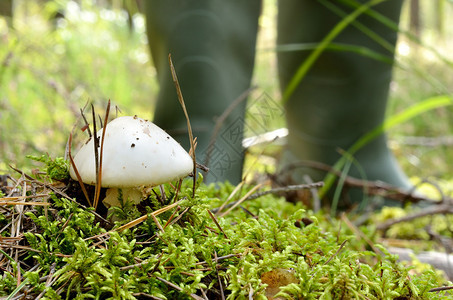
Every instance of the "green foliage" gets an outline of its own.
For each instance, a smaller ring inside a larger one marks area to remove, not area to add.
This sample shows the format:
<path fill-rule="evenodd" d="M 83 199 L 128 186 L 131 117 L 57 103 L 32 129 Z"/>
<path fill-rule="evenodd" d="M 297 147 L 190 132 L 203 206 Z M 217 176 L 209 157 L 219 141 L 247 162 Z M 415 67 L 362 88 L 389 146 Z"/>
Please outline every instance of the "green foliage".
<path fill-rule="evenodd" d="M 36 225 L 37 231 L 25 234 L 31 249 L 29 255 L 39 267 L 35 270 L 23 273 L 34 293 L 43 293 L 43 299 L 138 299 L 140 294 L 165 299 L 189 299 L 191 294 L 199 294 L 201 288 L 212 298 L 218 298 L 221 284 L 227 299 L 266 299 L 268 284 L 263 281 L 263 274 L 276 269 L 291 270 L 295 281 L 280 288 L 279 296 L 285 299 L 395 299 L 441 299 L 440 295 L 428 292 L 431 288 L 438 287 L 441 278 L 431 270 L 423 270 L 413 277 L 411 268 L 399 262 L 382 247 L 383 256 L 367 251 L 358 251 L 355 239 L 347 230 L 337 232 L 338 224 L 320 216 L 314 217 L 300 206 L 287 203 L 283 199 L 268 195 L 241 204 L 249 213 L 239 209 L 217 219 L 221 232 L 206 210 L 218 207 L 228 198 L 234 187 L 228 183 L 208 186 L 200 184 L 192 199 L 192 180 L 185 180 L 178 195 L 183 199 L 177 212 L 169 211 L 157 216 L 156 220 L 164 230 L 160 230 L 151 217 L 139 225 L 119 232 L 114 230 L 107 233 L 97 222 L 91 211 L 80 209 L 77 204 L 67 199 L 52 197 L 52 207 L 46 216 L 44 210 L 27 213 L 27 217 Z M 165 204 L 160 204 L 158 199 L 151 197 L 152 206 L 147 207 L 149 213 L 174 200 L 175 193 L 171 185 L 165 185 L 167 199 Z M 0 283 L 2 295 L 9 295 L 16 287 L 15 277 L 10 274 L 4 276 Z M 39 279 L 54 271 L 52 284 L 48 286 Z M 299 221 L 308 217 L 313 223 L 306 225 Z M 251 187 L 244 187 L 241 194 L 246 193 Z M 116 226 L 124 224 L 121 220 Z"/>
<path fill-rule="evenodd" d="M 30 254 L 42 267 L 44 271 L 48 271 L 51 264 L 55 263 L 59 263 L 63 260 L 60 255 L 71 255 L 75 250 L 75 244 L 78 240 L 105 232 L 98 224 L 94 224 L 94 215 L 87 210 L 82 209 L 74 202 L 53 196 L 55 210 L 53 214 L 45 215 L 43 211 L 34 213 L 32 212 L 25 213 L 38 227 L 37 233 L 27 232 L 24 234 L 28 242 L 32 248 L 38 250 L 37 252 L 31 252 Z"/>
<path fill-rule="evenodd" d="M 263 273 L 279 268 L 291 270 L 298 282 L 281 287 L 280 297 L 288 299 L 331 299 L 344 298 L 373 299 L 440 299 L 448 296 L 428 292 L 443 279 L 429 269 L 417 270 L 398 262 L 381 247 L 385 255 L 377 256 L 339 220 L 330 219 L 321 213 L 314 216 L 301 207 L 269 195 L 241 204 L 254 217 L 239 208 L 218 220 L 221 232 L 206 210 L 219 207 L 235 188 L 228 184 L 204 186 L 199 176 L 196 195 L 192 198 L 192 181 L 185 182 L 177 198 L 185 198 L 177 211 L 169 211 L 156 217 L 163 232 L 151 217 L 136 227 L 120 232 L 110 231 L 107 235 L 90 210 L 84 210 L 70 200 L 52 197 L 52 206 L 47 210 L 37 207 L 23 217 L 31 230 L 24 233 L 29 247 L 27 264 L 38 267 L 28 272 L 7 253 L 0 249 L 14 272 L 3 272 L 0 282 L 0 296 L 13 296 L 22 289 L 30 292 L 29 297 L 44 292 L 42 299 L 136 299 L 142 295 L 166 299 L 188 299 L 191 293 L 200 293 L 201 288 L 216 298 L 221 283 L 228 299 L 265 299 L 267 287 L 262 278 Z M 75 121 L 78 110 L 88 99 L 95 99 L 95 105 L 109 98 L 118 104 L 125 114 L 133 114 L 138 111 L 152 112 L 149 96 L 156 94 L 155 71 L 149 63 L 143 19 L 140 15 L 134 16 L 135 30 L 130 31 L 121 11 L 99 7 L 98 2 L 86 0 L 80 15 L 69 12 L 59 24 L 52 24 L 51 16 L 68 5 L 78 5 L 73 1 L 50 1 L 44 6 L 32 0 L 18 3 L 14 29 L 0 25 L 2 35 L 0 51 L 0 86 L 2 118 L 0 125 L 0 171 L 11 162 L 18 166 L 25 166 L 22 153 L 60 152 Z M 434 61 L 412 51 L 410 56 L 399 55 L 391 97 L 389 114 L 394 116 L 378 132 L 398 124 L 400 135 L 443 135 L 451 130 L 451 108 L 440 107 L 447 104 L 446 97 L 437 96 L 450 93 L 451 72 L 445 72 L 444 58 Z M 424 227 L 431 224 L 433 231 L 451 236 L 449 217 L 436 217 L 394 226 L 387 233 L 392 237 L 427 238 Z M 446 174 L 452 154 L 446 146 L 427 152 L 427 147 L 419 147 L 415 150 L 406 148 L 397 155 L 413 152 L 414 157 L 422 159 L 431 158 L 432 162 L 412 173 L 429 173 L 434 169 Z M 258 51 L 258 85 L 265 87 L 264 92 L 278 98 L 276 76 L 269 76 L 269 70 L 274 68 L 273 51 Z M 47 176 L 55 180 L 67 179 L 68 163 L 59 157 L 52 161 L 49 155 L 31 157 L 45 164 Z M 317 48 L 312 58 L 300 66 L 293 88 L 323 49 L 337 46 L 327 43 L 356 17 L 350 14 Z M 112 216 L 117 219 L 116 228 L 140 216 L 140 210 L 126 202 L 122 207 L 114 209 Z M 176 200 L 174 189 L 165 184 L 166 201 L 152 196 L 146 209 L 147 214 Z M 377 223 L 402 213 L 396 209 L 378 216 Z M 402 111 L 423 99 L 431 99 L 418 105 L 419 110 Z M 261 27 L 272 27 L 269 15 L 264 15 Z M 0 224 L 3 229 L 11 220 L 0 213 Z M 374 229 L 370 227 L 361 230 L 374 241 Z M 401 123 L 420 112 L 424 112 L 410 123 Z M 314 223 L 304 226 L 300 218 L 310 218 Z M 438 105 L 434 113 L 425 113 L 431 106 L 426 103 Z M 17 286 L 18 265 L 24 280 Z M 273 126 L 281 127 L 282 119 L 272 121 Z M 45 275 L 52 279 L 48 287 L 43 279 Z M 439 150 L 447 163 L 439 163 Z M 275 14 L 277 4 L 267 4 Z M 261 60 L 265 56 L 272 57 L 267 63 Z M 413 168 L 409 159 L 405 168 Z M 261 89 L 251 99 L 264 93 Z M 2 231 L 2 236 L 8 236 L 8 231 Z"/>
<path fill-rule="evenodd" d="M 56 180 L 61 181 L 65 180 L 69 178 L 69 162 L 62 157 L 58 157 L 54 160 L 48 155 L 41 155 L 40 157 L 31 155 L 27 155 L 26 157 L 33 160 L 44 163 L 46 166 L 44 169 L 51 180 Z"/>
<path fill-rule="evenodd" d="M 155 71 L 150 62 L 146 41 L 144 17 L 138 14 L 132 16 L 133 28 L 132 31 L 123 11 L 117 7 L 106 7 L 95 1 L 76 2 L 67 0 L 49 0 L 44 3 L 37 1 L 15 1 L 13 27 L 9 27 L 0 18 L 0 108 L 2 112 L 0 126 L 0 171 L 5 172 L 9 163 L 22 169 L 30 168 L 30 162 L 24 159 L 23 152 L 38 155 L 44 151 L 55 157 L 67 143 L 68 135 L 79 115 L 79 107 L 83 107 L 87 101 L 93 101 L 96 107 L 105 107 L 104 103 L 109 98 L 126 115 L 133 115 L 140 111 L 144 112 L 142 117 L 149 118 L 152 112 L 153 102 L 151 95 L 155 95 L 157 85 L 154 76 Z M 64 13 L 64 18 L 54 19 L 56 12 Z M 76 136 L 80 130 L 74 130 Z"/>
<path fill-rule="evenodd" d="M 0 296 L 8 296 L 14 289 L 17 283 L 16 278 L 14 278 L 12 274 L 9 273 L 5 273 L 2 277 L 0 281 Z"/>
<path fill-rule="evenodd" d="M 421 114 L 437 108 L 447 107 L 453 104 L 451 96 L 446 95 L 436 97 L 432 97 L 414 105 L 397 114 L 395 114 L 386 119 L 383 123 L 372 130 L 366 133 L 355 142 L 347 151 L 348 155 L 343 156 L 336 162 L 333 168 L 339 172 L 347 163 L 348 157 L 353 155 L 364 146 L 381 134 L 384 133 L 392 127 L 407 121 Z M 332 171 L 325 178 L 325 184 L 320 192 L 321 196 L 324 196 L 334 184 L 336 177 Z"/>

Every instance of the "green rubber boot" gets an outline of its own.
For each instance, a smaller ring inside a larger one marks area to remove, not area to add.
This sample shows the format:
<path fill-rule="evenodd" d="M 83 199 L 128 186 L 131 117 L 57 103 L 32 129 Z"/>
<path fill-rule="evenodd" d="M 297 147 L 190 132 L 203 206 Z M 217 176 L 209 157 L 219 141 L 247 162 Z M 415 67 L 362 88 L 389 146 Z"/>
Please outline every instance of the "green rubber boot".
<path fill-rule="evenodd" d="M 346 150 L 365 134 L 382 123 L 384 119 L 392 72 L 392 63 L 379 61 L 353 52 L 326 50 L 317 60 L 285 105 L 289 133 L 288 142 L 288 151 L 284 154 L 282 170 L 288 169 L 291 164 L 298 161 L 317 161 L 332 166 L 341 158 L 338 149 Z M 319 43 L 341 19 L 318 1 L 308 0 L 287 0 L 279 2 L 278 33 L 278 45 L 305 43 Z M 398 165 L 387 145 L 386 135 L 381 135 L 365 146 L 353 155 L 359 167 L 352 165 L 348 175 L 367 180 L 379 180 L 403 188 L 410 188 L 409 181 Z M 394 55 L 351 24 L 332 42 L 362 47 L 389 57 L 392 62 Z M 281 87 L 284 91 L 297 69 L 308 56 L 310 51 L 278 52 L 279 75 Z M 363 14 L 357 21 L 393 46 L 397 43 L 397 33 L 371 17 Z M 374 7 L 375 11 L 398 23 L 402 1 L 392 0 Z M 307 174 L 314 180 L 322 180 L 327 173 L 304 167 L 291 175 L 293 180 L 301 181 L 302 174 Z M 351 190 L 343 200 L 343 204 L 350 201 L 354 204 L 363 200 L 362 190 Z M 339 5 L 340 1 L 328 1 L 349 14 L 353 9 Z"/>
<path fill-rule="evenodd" d="M 215 144 L 209 148 L 217 118 L 243 93 L 249 88 L 253 71 L 258 20 L 261 8 L 261 0 L 234 1 L 214 0 L 154 0 L 144 2 L 147 21 L 147 31 L 150 48 L 158 76 L 160 91 L 153 121 L 168 132 L 187 149 L 189 148 L 186 120 L 178 100 L 175 87 L 171 75 L 168 60 L 169 52 L 171 54 L 189 115 L 194 135 L 198 140 L 196 155 L 199 163 L 207 163 L 210 170 L 205 176 L 207 183 L 227 180 L 235 184 L 241 180 L 243 159 L 242 141 L 244 124 L 245 101 L 241 102 L 228 116 L 218 132 Z"/>

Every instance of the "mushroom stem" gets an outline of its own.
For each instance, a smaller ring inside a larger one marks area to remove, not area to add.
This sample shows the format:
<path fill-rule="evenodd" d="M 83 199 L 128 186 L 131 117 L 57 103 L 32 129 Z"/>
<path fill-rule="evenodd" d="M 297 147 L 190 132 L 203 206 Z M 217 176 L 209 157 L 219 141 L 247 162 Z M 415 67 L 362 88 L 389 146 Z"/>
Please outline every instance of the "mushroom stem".
<path fill-rule="evenodd" d="M 127 200 L 135 204 L 137 204 L 142 201 L 143 195 L 139 188 L 109 188 L 106 192 L 106 196 L 103 201 L 104 205 L 108 208 L 115 206 L 120 207 L 121 205 L 120 200 L 119 202 L 120 193 L 120 189 L 121 191 L 122 198 L 124 204 Z"/>

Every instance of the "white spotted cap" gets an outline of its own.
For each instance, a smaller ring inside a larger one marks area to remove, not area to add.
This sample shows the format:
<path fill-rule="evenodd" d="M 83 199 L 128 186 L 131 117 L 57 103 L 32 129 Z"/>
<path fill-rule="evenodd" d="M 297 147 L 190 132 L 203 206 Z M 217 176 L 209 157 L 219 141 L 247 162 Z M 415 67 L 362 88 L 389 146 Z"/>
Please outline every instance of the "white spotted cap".
<path fill-rule="evenodd" d="M 123 116 L 115 119 L 107 124 L 103 149 L 102 174 L 102 187 L 109 187 L 122 188 L 144 186 L 154 186 L 185 177 L 193 170 L 193 161 L 190 155 L 183 149 L 181 145 L 164 131 L 152 122 L 133 116 Z M 96 181 L 96 177 L 93 138 L 84 144 L 74 158 L 74 162 L 84 183 L 94 185 Z M 71 165 L 70 175 L 73 179 L 78 180 Z M 100 142 L 102 135 L 102 129 L 97 132 Z"/>

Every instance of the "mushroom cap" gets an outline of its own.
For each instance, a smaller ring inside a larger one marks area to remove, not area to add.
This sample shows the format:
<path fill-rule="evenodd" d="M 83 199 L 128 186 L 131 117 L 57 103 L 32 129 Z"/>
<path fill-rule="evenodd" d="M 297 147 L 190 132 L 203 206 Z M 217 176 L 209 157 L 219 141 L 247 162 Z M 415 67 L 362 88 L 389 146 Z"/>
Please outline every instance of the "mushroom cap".
<path fill-rule="evenodd" d="M 180 144 L 159 127 L 151 122 L 134 116 L 123 116 L 115 119 L 106 125 L 102 162 L 102 187 L 113 187 L 117 188 L 136 187 L 143 185 L 154 186 L 187 176 L 193 169 L 193 161 L 190 155 L 184 150 Z M 84 144 L 74 158 L 74 162 L 84 183 L 92 185 L 96 184 L 96 178 L 94 148 L 94 139 L 92 138 Z M 69 174 L 73 179 L 78 180 L 71 165 Z M 97 132 L 100 142 L 102 137 L 102 129 Z"/>

